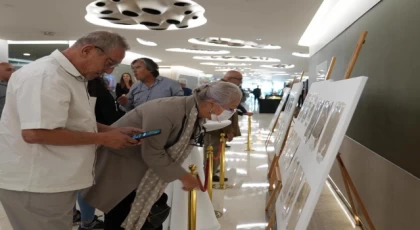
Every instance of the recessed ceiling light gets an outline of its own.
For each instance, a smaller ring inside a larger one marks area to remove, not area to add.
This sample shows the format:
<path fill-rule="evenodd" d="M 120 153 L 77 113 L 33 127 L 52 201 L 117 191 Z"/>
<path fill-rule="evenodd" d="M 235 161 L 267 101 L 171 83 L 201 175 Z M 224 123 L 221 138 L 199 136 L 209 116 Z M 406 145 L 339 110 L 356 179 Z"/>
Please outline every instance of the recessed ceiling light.
<path fill-rule="evenodd" d="M 177 48 L 168 48 L 170 49 L 166 49 L 166 51 L 173 52 L 191 53 L 196 54 L 209 54 L 213 55 L 220 54 L 229 54 L 230 52 L 231 51 L 223 50 L 211 50 L 199 49 L 195 49 Z"/>
<path fill-rule="evenodd" d="M 207 62 L 203 62 L 199 64 L 204 65 L 219 66 L 223 67 L 230 66 L 249 66 L 252 64 L 242 63 L 223 63 Z"/>
<path fill-rule="evenodd" d="M 200 5 L 195 2 L 190 0 L 183 2 L 177 0 L 155 1 L 115 1 L 95 1 L 89 4 L 86 8 L 87 13 L 85 17 L 86 21 L 96 25 L 107 27 L 115 28 L 139 30 L 175 30 L 198 27 L 208 22 L 204 15 L 205 9 Z"/>
<path fill-rule="evenodd" d="M 260 67 L 266 68 L 281 69 L 290 69 L 295 67 L 295 65 L 291 64 L 293 65 L 281 64 L 277 64 L 275 65 L 261 65 Z"/>
<path fill-rule="evenodd" d="M 229 48 L 235 48 L 256 49 L 271 49 L 269 50 L 281 49 L 281 47 L 276 45 L 264 44 L 257 43 L 252 41 L 247 41 L 236 39 L 227 38 L 213 37 L 210 37 L 206 38 L 192 38 L 188 40 L 191 43 L 201 45 L 211 46 L 215 46 Z"/>
<path fill-rule="evenodd" d="M 242 62 L 280 62 L 280 59 L 264 57 L 256 56 L 195 56 L 192 58 L 200 60 L 220 61 L 224 61 L 235 62 L 235 61 Z"/>
<path fill-rule="evenodd" d="M 293 52 L 292 55 L 295 56 L 300 57 L 309 58 L 310 54 L 309 56 L 309 53 L 303 53 L 297 52 Z"/>
<path fill-rule="evenodd" d="M 143 45 L 148 46 L 157 46 L 157 43 L 150 41 L 144 40 L 139 38 L 135 39 L 137 40 L 137 42 Z"/>
<path fill-rule="evenodd" d="M 260 38 L 255 39 L 258 41 L 259 41 L 263 40 Z"/>
<path fill-rule="evenodd" d="M 23 53 L 24 56 L 30 56 L 32 54 L 28 53 Z"/>

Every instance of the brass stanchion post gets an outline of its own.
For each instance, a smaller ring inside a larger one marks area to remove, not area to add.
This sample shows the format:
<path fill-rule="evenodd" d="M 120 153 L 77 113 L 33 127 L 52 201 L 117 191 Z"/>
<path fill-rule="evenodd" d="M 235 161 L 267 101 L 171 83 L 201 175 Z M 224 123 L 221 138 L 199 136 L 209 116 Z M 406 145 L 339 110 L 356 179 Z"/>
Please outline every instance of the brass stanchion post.
<path fill-rule="evenodd" d="M 251 120 L 252 116 L 248 116 L 248 138 L 247 147 L 246 151 L 251 152 L 249 151 L 253 151 L 251 147 L 251 135 L 252 129 L 251 131 L 252 125 Z"/>
<path fill-rule="evenodd" d="M 196 225 L 197 225 L 196 221 L 197 203 L 197 196 L 196 191 L 194 188 L 193 190 L 189 192 L 189 196 L 188 221 L 188 230 L 196 230 Z M 189 168 L 191 172 L 190 173 L 195 177 L 197 177 L 197 171 L 196 173 L 197 167 L 196 165 L 190 165 Z"/>
<path fill-rule="evenodd" d="M 221 133 L 221 136 L 220 143 L 222 143 L 220 155 L 219 159 L 220 161 L 220 171 L 219 184 L 221 188 L 224 188 L 225 176 L 225 151 L 226 141 L 225 134 L 223 133 Z"/>
<path fill-rule="evenodd" d="M 213 186 L 212 188 L 213 182 L 213 148 L 210 144 L 207 149 L 207 158 L 209 162 L 208 165 L 208 169 L 207 169 L 209 174 L 208 175 L 208 183 L 207 185 L 208 193 L 211 201 L 212 199 L 212 192 Z"/>

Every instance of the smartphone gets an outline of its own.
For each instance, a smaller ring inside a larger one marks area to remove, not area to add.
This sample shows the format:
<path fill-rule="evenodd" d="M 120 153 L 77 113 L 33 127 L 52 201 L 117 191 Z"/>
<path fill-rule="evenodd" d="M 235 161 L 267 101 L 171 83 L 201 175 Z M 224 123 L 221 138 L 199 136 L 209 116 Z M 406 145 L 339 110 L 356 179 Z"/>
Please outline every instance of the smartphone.
<path fill-rule="evenodd" d="M 152 136 L 159 135 L 161 133 L 161 129 L 155 129 L 157 130 L 153 130 L 141 133 L 134 136 L 131 138 L 138 140 Z"/>

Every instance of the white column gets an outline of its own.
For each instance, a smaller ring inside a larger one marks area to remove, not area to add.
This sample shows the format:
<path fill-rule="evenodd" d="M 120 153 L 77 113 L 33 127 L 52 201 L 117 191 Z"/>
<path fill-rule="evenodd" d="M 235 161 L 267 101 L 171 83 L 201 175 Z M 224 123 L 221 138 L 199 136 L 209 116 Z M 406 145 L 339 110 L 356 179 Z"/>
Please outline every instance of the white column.
<path fill-rule="evenodd" d="M 8 44 L 7 40 L 1 40 L 0 38 L 0 62 L 8 62 L 9 51 L 8 48 Z"/>

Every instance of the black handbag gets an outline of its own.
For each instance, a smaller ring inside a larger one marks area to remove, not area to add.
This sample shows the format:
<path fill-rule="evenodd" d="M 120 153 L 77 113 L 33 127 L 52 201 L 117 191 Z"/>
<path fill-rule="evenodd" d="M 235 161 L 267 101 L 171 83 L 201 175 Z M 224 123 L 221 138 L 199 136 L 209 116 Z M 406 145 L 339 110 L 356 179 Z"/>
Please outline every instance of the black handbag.
<path fill-rule="evenodd" d="M 162 229 L 162 226 L 165 221 L 168 217 L 170 213 L 171 208 L 167 204 L 168 197 L 166 193 L 163 193 L 159 200 L 155 202 L 150 211 L 145 223 L 144 224 L 141 229 L 142 230 L 153 230 Z"/>

